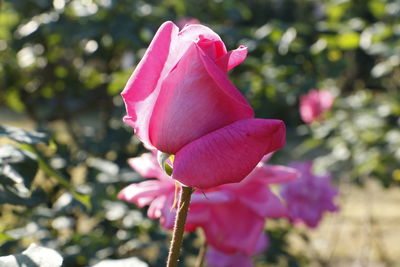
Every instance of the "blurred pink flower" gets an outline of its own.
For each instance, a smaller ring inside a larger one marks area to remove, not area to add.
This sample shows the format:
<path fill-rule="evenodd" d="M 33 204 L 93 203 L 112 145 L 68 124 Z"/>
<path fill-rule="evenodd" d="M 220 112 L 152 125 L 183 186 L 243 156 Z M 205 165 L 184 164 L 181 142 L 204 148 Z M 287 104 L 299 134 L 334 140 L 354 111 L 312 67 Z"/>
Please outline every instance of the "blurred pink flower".
<path fill-rule="evenodd" d="M 213 267 L 252 267 L 253 265 L 252 261 L 251 256 L 245 254 L 241 252 L 237 252 L 232 254 L 228 254 L 218 250 L 212 247 L 209 247 L 207 253 L 207 262 L 208 266 Z M 253 255 L 263 252 L 269 245 L 269 241 L 267 236 L 263 232 L 259 238 L 256 248 Z"/>
<path fill-rule="evenodd" d="M 211 200 L 209 193 L 218 194 L 220 199 L 224 198 L 228 200 L 224 202 L 208 201 L 202 201 L 198 202 L 197 198 L 203 196 L 200 194 L 194 198 L 191 205 L 191 210 L 201 210 L 203 213 L 203 221 L 196 222 L 204 231 L 208 243 L 215 248 L 225 253 L 231 254 L 238 252 L 244 253 L 247 255 L 253 255 L 256 248 L 259 237 L 262 233 L 265 225 L 265 219 L 283 217 L 287 216 L 287 210 L 278 197 L 270 191 L 268 184 L 273 183 L 277 183 L 289 181 L 295 179 L 298 175 L 297 171 L 287 167 L 266 165 L 260 162 L 250 175 L 247 176 L 242 182 L 230 184 L 222 185 L 204 192 L 208 199 Z"/>
<path fill-rule="evenodd" d="M 165 22 L 158 30 L 145 54 L 130 78 L 122 93 L 127 113 L 123 120 L 135 129 L 136 136 L 149 148 L 175 155 L 173 178 L 187 186 L 205 189 L 227 183 L 239 182 L 251 172 L 264 155 L 282 148 L 285 143 L 285 124 L 279 120 L 255 119 L 253 109 L 241 93 L 228 79 L 227 72 L 242 62 L 247 57 L 247 48 L 243 46 L 228 52 L 221 38 L 209 28 L 200 24 L 186 26 L 181 31 L 173 22 Z"/>
<path fill-rule="evenodd" d="M 300 98 L 300 114 L 302 119 L 305 123 L 309 124 L 317 120 L 321 119 L 324 112 L 328 110 L 332 107 L 334 101 L 334 97 L 330 91 L 326 90 L 313 90 L 308 91 L 308 94 L 304 95 Z"/>
<path fill-rule="evenodd" d="M 148 217 L 154 219 L 160 219 L 160 224 L 167 229 L 172 229 L 176 213 L 171 210 L 174 202 L 175 186 L 175 181 L 165 174 L 165 173 L 160 167 L 157 161 L 155 153 L 145 153 L 138 157 L 129 159 L 128 164 L 139 174 L 145 178 L 157 178 L 129 185 L 119 192 L 118 197 L 119 199 L 134 203 L 140 208 L 149 205 L 148 213 Z"/>
<path fill-rule="evenodd" d="M 208 243 L 215 248 L 225 253 L 234 253 L 239 252 L 251 256 L 256 251 L 259 238 L 263 232 L 266 218 L 287 217 L 287 210 L 276 195 L 271 192 L 268 185 L 272 183 L 277 183 L 290 181 L 298 177 L 298 173 L 295 169 L 283 166 L 269 165 L 260 162 L 254 170 L 240 183 L 227 184 L 205 190 L 197 190 L 192 196 L 190 208 L 185 228 L 189 232 L 200 226 L 203 230 Z M 129 163 L 133 169 L 146 178 L 154 177 L 158 180 L 151 180 L 129 185 L 118 194 L 118 198 L 135 203 L 140 207 L 150 205 L 147 215 L 151 218 L 160 218 L 161 225 L 168 229 L 172 229 L 176 211 L 172 207 L 174 198 L 175 182 L 163 172 L 157 163 L 154 154 L 147 153 L 137 158 L 130 159 Z"/>
<path fill-rule="evenodd" d="M 187 18 L 182 18 L 176 21 L 176 25 L 180 28 L 178 29 L 183 29 L 185 26 L 195 24 L 200 24 L 200 21 L 198 19 L 194 18 L 186 17 Z"/>
<path fill-rule="evenodd" d="M 321 219 L 324 212 L 329 211 L 333 212 L 338 210 L 338 208 L 334 203 L 334 199 L 338 194 L 338 190 L 331 185 L 331 175 L 317 176 L 312 173 L 312 161 L 301 163 L 295 163 L 291 166 L 297 169 L 302 174 L 299 178 L 283 185 L 281 189 L 281 197 L 287 202 L 288 214 L 290 220 L 294 222 L 302 221 L 307 225 L 312 228 L 316 227 Z"/>

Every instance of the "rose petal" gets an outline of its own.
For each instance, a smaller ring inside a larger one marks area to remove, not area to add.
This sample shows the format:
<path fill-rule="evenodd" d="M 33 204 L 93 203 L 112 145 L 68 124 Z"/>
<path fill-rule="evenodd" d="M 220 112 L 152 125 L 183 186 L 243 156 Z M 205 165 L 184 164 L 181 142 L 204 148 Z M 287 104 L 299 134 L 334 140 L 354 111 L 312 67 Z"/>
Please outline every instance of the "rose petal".
<path fill-rule="evenodd" d="M 254 112 L 252 108 L 244 97 L 240 92 L 229 80 L 225 72 L 221 71 L 221 69 L 207 56 L 203 52 L 199 53 L 202 60 L 205 68 L 209 74 L 222 91 L 226 94 L 226 97 L 232 98 L 232 100 L 242 104 L 243 113 L 244 111 L 248 114 L 246 117 L 247 119 L 251 113 L 250 117 L 254 117 Z"/>
<path fill-rule="evenodd" d="M 236 49 L 229 52 L 216 60 L 216 63 L 220 69 L 224 71 L 228 71 L 235 67 L 243 62 L 247 55 L 247 47 L 243 46 L 238 46 L 240 47 Z"/>
<path fill-rule="evenodd" d="M 180 150 L 183 146 L 210 132 L 241 119 L 248 118 L 253 116 L 253 111 L 251 107 L 244 98 L 230 82 L 222 72 L 213 62 L 209 62 L 210 59 L 202 60 L 207 57 L 202 53 L 197 45 L 193 43 L 181 60 L 164 81 L 151 117 L 150 128 L 150 138 L 153 145 L 165 153 L 174 154 Z"/>
<path fill-rule="evenodd" d="M 163 215 L 163 211 L 166 211 L 167 203 L 169 203 L 168 198 L 170 197 L 167 195 L 161 195 L 157 197 L 151 202 L 151 203 L 147 212 L 148 217 L 154 219 L 162 217 L 168 216 L 168 214 L 164 212 L 164 214 Z"/>
<path fill-rule="evenodd" d="M 187 40 L 194 41 L 199 44 L 199 47 L 202 48 L 205 53 L 213 60 L 215 60 L 220 57 L 226 54 L 227 52 L 226 48 L 219 35 L 207 27 L 199 24 L 192 24 L 184 28 L 179 34 L 179 38 L 180 42 L 186 42 Z"/>
<path fill-rule="evenodd" d="M 284 166 L 276 165 L 268 165 L 262 167 L 264 168 L 260 168 L 257 170 L 261 173 L 257 175 L 259 175 L 265 177 L 266 182 L 270 184 L 275 183 L 281 183 L 288 182 L 294 180 L 300 176 L 300 171 L 299 173 L 296 169 Z"/>
<path fill-rule="evenodd" d="M 205 189 L 227 183 L 239 182 L 249 174 L 253 170 L 264 155 L 281 148 L 285 142 L 285 127 L 283 122 L 278 120 L 250 119 L 244 119 L 231 124 L 202 137 L 188 144 L 177 153 L 175 157 L 174 166 L 172 177 L 185 185 Z"/>
<path fill-rule="evenodd" d="M 230 253 L 243 252 L 250 256 L 256 252 L 259 238 L 263 231 L 265 221 L 263 217 L 258 216 L 245 206 L 239 203 L 229 203 L 214 209 L 212 209 L 212 223 L 208 223 L 203 226 L 202 227 L 205 233 L 208 243 L 212 246 L 226 253 Z"/>
<path fill-rule="evenodd" d="M 165 175 L 161 169 L 155 157 L 152 153 L 145 153 L 140 156 L 141 157 L 130 158 L 128 159 L 128 163 L 137 173 L 146 178 L 159 178 L 164 176 Z M 171 183 L 173 183 L 172 181 L 171 179 Z"/>
<path fill-rule="evenodd" d="M 146 181 L 136 184 L 132 184 L 123 189 L 118 195 L 118 198 L 125 201 L 132 202 L 136 204 L 140 207 L 144 207 L 144 206 L 149 204 L 153 199 L 159 196 L 160 192 L 167 188 L 162 188 L 162 184 L 158 181 L 154 180 L 152 181 Z"/>
<path fill-rule="evenodd" d="M 263 209 L 260 213 L 263 213 L 263 216 L 271 218 L 280 218 L 288 216 L 288 212 L 287 208 L 277 196 L 271 192 L 269 196 L 269 200 L 265 203 L 265 207 Z"/>
<path fill-rule="evenodd" d="M 255 250 L 255 254 L 261 253 L 270 245 L 269 238 L 266 234 L 262 233 L 259 238 L 257 242 L 257 244 Z"/>
<path fill-rule="evenodd" d="M 226 190 L 218 190 L 220 191 L 202 192 L 196 193 L 192 195 L 191 199 L 191 203 L 193 204 L 197 204 L 202 203 L 207 205 L 208 204 L 219 204 L 228 202 L 235 198 L 236 197 L 232 195 L 232 193 Z"/>
<path fill-rule="evenodd" d="M 124 121 L 135 129 L 136 134 L 141 141 L 148 147 L 153 148 L 149 140 L 148 131 L 149 123 L 152 109 L 157 98 L 159 89 L 158 83 L 172 67 L 168 66 L 167 62 L 170 52 L 170 47 L 173 43 L 178 33 L 178 28 L 171 22 L 166 22 L 160 26 L 144 56 L 131 76 L 121 95 L 124 99 L 127 112 L 127 116 L 124 117 Z"/>

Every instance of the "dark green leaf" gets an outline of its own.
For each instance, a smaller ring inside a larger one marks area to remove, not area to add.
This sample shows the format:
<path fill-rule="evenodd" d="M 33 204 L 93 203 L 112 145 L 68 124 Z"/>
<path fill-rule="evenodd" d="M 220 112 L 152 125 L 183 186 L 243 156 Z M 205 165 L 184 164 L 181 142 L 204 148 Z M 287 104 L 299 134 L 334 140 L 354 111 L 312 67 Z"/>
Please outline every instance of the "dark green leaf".
<path fill-rule="evenodd" d="M 21 195 L 26 195 L 26 193 L 29 193 L 29 189 L 35 176 L 38 169 L 38 164 L 35 155 L 27 151 L 21 150 L 11 145 L 4 145 L 0 147 L 0 184 L 10 185 L 15 188 L 16 192 Z"/>

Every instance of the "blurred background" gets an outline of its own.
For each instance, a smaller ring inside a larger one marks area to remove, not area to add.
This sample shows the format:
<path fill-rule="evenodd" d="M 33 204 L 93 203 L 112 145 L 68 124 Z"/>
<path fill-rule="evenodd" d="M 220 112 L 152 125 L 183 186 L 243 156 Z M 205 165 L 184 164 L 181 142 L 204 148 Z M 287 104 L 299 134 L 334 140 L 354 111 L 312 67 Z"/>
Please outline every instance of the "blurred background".
<path fill-rule="evenodd" d="M 314 160 L 317 171 L 331 172 L 341 195 L 336 199 L 341 211 L 326 215 L 317 228 L 311 230 L 301 225 L 295 227 L 282 220 L 269 220 L 266 228 L 271 240 L 270 249 L 255 258 L 257 266 L 400 266 L 400 189 L 400 0 L 248 0 L 159 1 L 97 0 L 2 0 L 0 8 L 0 125 L 19 128 L 0 127 L 0 255 L 18 253 L 33 242 L 58 250 L 64 256 L 64 266 L 89 266 L 107 258 L 117 259 L 135 256 L 153 266 L 163 266 L 167 255 L 170 234 L 160 227 L 158 222 L 147 218 L 145 209 L 117 200 L 116 195 L 124 186 L 143 179 L 127 166 L 127 158 L 139 155 L 146 150 L 122 121 L 125 111 L 120 93 L 159 26 L 166 20 L 178 22 L 184 19 L 195 18 L 219 34 L 229 50 L 245 44 L 250 53 L 244 62 L 228 75 L 254 107 L 257 117 L 283 119 L 287 127 L 287 147 L 275 154 L 272 162 L 284 165 L 297 160 Z M 327 89 L 336 97 L 333 106 L 325 115 L 323 120 L 307 125 L 299 117 L 299 98 L 312 89 Z M 185 256 L 187 267 L 198 252 L 198 239 L 193 232 L 184 240 Z"/>

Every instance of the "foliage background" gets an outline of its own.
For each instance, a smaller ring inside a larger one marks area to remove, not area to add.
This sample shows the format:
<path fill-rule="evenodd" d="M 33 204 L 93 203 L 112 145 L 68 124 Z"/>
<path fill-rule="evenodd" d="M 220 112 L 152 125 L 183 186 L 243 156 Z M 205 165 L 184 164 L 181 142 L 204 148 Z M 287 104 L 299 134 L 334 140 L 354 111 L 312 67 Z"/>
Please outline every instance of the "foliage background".
<path fill-rule="evenodd" d="M 343 180 L 363 186 L 370 179 L 378 180 L 384 187 L 397 187 L 400 180 L 400 79 L 400 0 L 328 0 L 324 1 L 302 0 L 253 0 L 249 1 L 227 0 L 182 1 L 74 0 L 15 0 L 0 2 L 0 122 L 10 122 L 10 110 L 24 115 L 29 123 L 21 126 L 26 129 L 36 129 L 44 135 L 0 128 L 0 161 L 3 167 L 0 176 L 0 250 L 2 255 L 19 252 L 33 241 L 60 251 L 67 266 L 88 266 L 106 258 L 124 258 L 135 255 L 154 266 L 163 266 L 167 253 L 168 233 L 160 228 L 157 222 L 146 218 L 145 211 L 116 200 L 117 192 L 129 183 L 141 180 L 127 165 L 126 160 L 143 152 L 144 148 L 121 121 L 125 111 L 119 94 L 159 25 L 166 20 L 176 21 L 193 16 L 219 33 L 230 50 L 241 44 L 248 47 L 249 55 L 245 62 L 230 73 L 230 78 L 249 100 L 255 109 L 257 117 L 283 119 L 287 125 L 288 146 L 274 157 L 275 162 L 286 164 L 293 160 L 317 159 L 318 170 L 328 170 L 335 174 L 338 183 Z M 306 256 L 289 252 L 287 234 L 296 230 L 280 221 L 268 228 L 272 242 L 271 248 L 256 261 L 261 264 L 305 266 L 311 262 Z M 335 105 L 323 122 L 305 126 L 299 118 L 298 98 L 312 88 L 329 88 L 336 96 Z M 198 241 L 193 233 L 185 241 L 187 261 L 198 252 Z M 13 172 L 5 171 L 6 164 Z"/>

